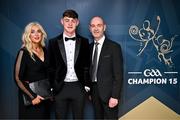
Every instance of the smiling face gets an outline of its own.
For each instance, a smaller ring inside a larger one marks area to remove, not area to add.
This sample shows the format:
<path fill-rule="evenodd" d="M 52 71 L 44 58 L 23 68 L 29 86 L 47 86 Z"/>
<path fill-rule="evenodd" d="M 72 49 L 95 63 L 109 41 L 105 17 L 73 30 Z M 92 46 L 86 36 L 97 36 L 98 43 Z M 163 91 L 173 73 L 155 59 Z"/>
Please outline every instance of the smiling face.
<path fill-rule="evenodd" d="M 71 36 L 75 34 L 76 27 L 78 26 L 79 22 L 80 21 L 76 18 L 65 17 L 61 19 L 61 23 L 64 27 L 64 31 L 66 35 Z"/>
<path fill-rule="evenodd" d="M 30 33 L 29 39 L 30 37 L 31 41 L 31 42 L 37 44 L 41 42 L 42 38 L 42 33 L 39 27 L 35 25 L 33 26 L 32 27 Z"/>
<path fill-rule="evenodd" d="M 92 19 L 89 26 L 90 31 L 92 34 L 95 40 L 98 40 L 102 38 L 104 34 L 105 29 L 106 31 L 106 26 L 103 21 L 102 18 L 98 17 L 96 17 L 92 18 Z"/>

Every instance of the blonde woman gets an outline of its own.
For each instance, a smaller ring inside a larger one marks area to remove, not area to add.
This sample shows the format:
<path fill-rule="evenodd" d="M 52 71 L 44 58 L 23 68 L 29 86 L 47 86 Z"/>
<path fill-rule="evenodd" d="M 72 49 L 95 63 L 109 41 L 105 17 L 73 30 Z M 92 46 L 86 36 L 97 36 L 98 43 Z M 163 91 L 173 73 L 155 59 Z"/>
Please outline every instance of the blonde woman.
<path fill-rule="evenodd" d="M 50 113 L 49 110 L 49 100 L 43 100 L 45 99 L 41 96 L 35 93 L 30 89 L 29 84 L 30 83 L 44 79 L 48 78 L 47 74 L 48 70 L 47 52 L 45 48 L 45 40 L 47 37 L 47 35 L 43 28 L 39 23 L 35 22 L 30 22 L 25 28 L 24 32 L 22 36 L 23 46 L 18 52 L 15 64 L 15 70 L 14 74 L 15 80 L 19 89 L 19 119 L 23 119 L 27 118 L 30 119 L 34 118 L 37 119 L 49 118 Z M 27 97 L 31 102 L 31 105 L 27 106 L 24 105 L 23 96 L 23 95 Z"/>

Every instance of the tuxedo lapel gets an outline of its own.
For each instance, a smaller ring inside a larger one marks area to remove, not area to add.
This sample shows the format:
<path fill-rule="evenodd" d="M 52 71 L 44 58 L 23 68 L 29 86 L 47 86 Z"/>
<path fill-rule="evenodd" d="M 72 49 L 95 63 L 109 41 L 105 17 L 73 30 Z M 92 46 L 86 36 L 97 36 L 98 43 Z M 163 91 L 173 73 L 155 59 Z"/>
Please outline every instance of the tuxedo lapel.
<path fill-rule="evenodd" d="M 105 55 L 106 51 L 107 49 L 108 51 L 108 45 L 106 39 L 105 39 L 102 47 L 101 52 L 99 57 L 98 68 L 100 67 L 102 62 L 100 61 L 103 61 L 103 56 Z"/>
<path fill-rule="evenodd" d="M 80 47 L 81 43 L 81 39 L 77 37 L 76 40 L 75 49 L 74 62 L 75 63 L 76 63 L 78 55 L 79 55 Z"/>
<path fill-rule="evenodd" d="M 64 42 L 62 37 L 61 36 L 58 40 L 58 43 L 59 49 L 61 53 L 63 59 L 66 65 L 67 65 L 67 62 L 65 49 Z"/>
<path fill-rule="evenodd" d="M 90 60 L 92 63 L 92 58 L 93 50 L 94 42 L 90 44 L 90 54 L 91 52 L 90 56 Z"/>

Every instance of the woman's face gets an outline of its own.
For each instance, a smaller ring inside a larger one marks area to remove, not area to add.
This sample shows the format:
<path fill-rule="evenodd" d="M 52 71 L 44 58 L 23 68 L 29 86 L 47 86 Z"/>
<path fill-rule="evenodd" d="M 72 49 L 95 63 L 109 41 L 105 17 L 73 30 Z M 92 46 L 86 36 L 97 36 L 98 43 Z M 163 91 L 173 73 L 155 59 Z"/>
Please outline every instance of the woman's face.
<path fill-rule="evenodd" d="M 42 38 L 42 33 L 39 27 L 37 26 L 32 26 L 30 36 L 30 40 L 31 38 L 32 43 L 36 43 L 36 44 L 41 42 Z"/>

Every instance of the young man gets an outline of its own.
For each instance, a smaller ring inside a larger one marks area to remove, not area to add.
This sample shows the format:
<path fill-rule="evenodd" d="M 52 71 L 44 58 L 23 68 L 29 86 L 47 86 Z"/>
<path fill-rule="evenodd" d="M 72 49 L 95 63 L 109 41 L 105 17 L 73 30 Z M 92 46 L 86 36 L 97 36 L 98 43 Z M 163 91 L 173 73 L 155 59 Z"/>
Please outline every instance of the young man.
<path fill-rule="evenodd" d="M 76 29 L 79 24 L 78 15 L 75 10 L 66 10 L 63 14 L 63 15 L 60 21 L 64 29 L 63 33 L 62 33 L 58 36 L 50 40 L 49 41 L 48 52 L 49 50 L 50 72 L 50 79 L 52 82 L 54 90 L 55 96 L 55 114 L 57 119 L 66 119 L 68 114 L 68 110 L 70 106 L 72 109 L 72 114 L 74 119 L 82 119 L 83 117 L 84 106 L 85 98 L 85 91 L 84 86 L 87 85 L 89 66 L 89 46 L 88 39 L 85 38 L 81 36 L 76 33 Z"/>
<path fill-rule="evenodd" d="M 94 37 L 94 41 L 90 46 L 91 54 L 91 58 L 92 64 L 91 62 L 90 72 L 92 84 L 91 90 L 92 96 L 92 101 L 94 105 L 95 114 L 95 118 L 98 119 L 118 119 L 118 108 L 120 96 L 122 82 L 123 76 L 123 61 L 122 56 L 121 49 L 120 45 L 112 41 L 105 36 L 104 33 L 106 29 L 106 25 L 101 17 L 96 16 L 92 18 L 89 27 L 93 37 Z"/>

